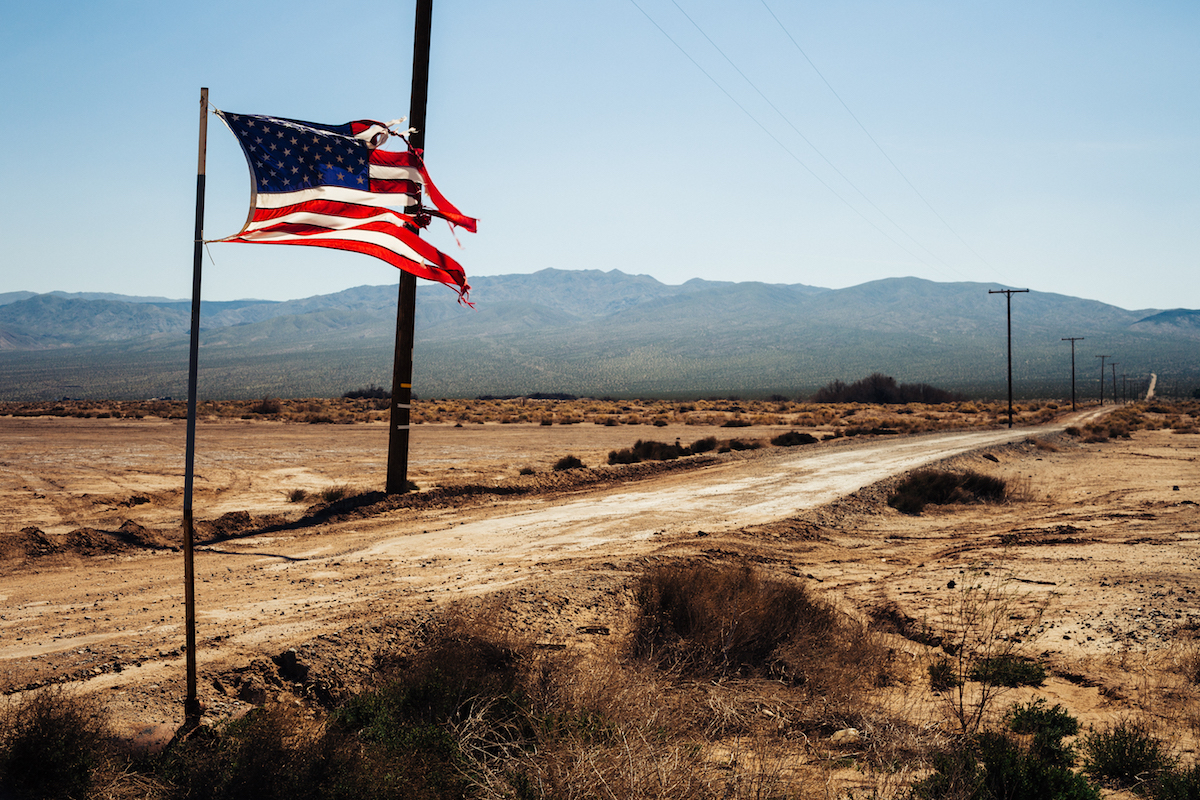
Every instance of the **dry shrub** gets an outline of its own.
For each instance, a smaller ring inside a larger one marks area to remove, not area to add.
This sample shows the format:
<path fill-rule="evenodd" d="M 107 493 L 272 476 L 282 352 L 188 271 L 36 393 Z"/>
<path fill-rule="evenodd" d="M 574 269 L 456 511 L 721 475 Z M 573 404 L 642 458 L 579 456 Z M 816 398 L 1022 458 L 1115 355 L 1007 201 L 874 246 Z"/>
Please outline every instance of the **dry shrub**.
<path fill-rule="evenodd" d="M 109 761 L 112 752 L 103 713 L 94 699 L 71 694 L 61 689 L 52 689 L 30 694 L 19 700 L 9 700 L 0 712 L 0 794 L 7 797 L 81 797 L 97 782 L 97 774 Z"/>
<path fill-rule="evenodd" d="M 277 398 L 264 396 L 261 400 L 249 407 L 248 411 L 253 414 L 272 415 L 279 414 L 283 409 L 282 402 Z"/>
<path fill-rule="evenodd" d="M 637 614 L 631 646 L 632 654 L 661 668 L 694 678 L 745 677 L 777 678 L 794 685 L 806 685 L 819 692 L 840 688 L 864 675 L 874 684 L 886 665 L 886 654 L 861 625 L 838 612 L 831 604 L 813 597 L 801 581 L 770 578 L 747 566 L 661 566 L 644 575 L 636 590 Z"/>
<path fill-rule="evenodd" d="M 573 455 L 568 455 L 559 459 L 551 468 L 555 471 L 563 471 L 582 468 L 584 467 L 582 460 Z"/>
<path fill-rule="evenodd" d="M 608 458 L 608 465 L 629 464 L 652 460 L 657 461 L 674 460 L 690 454 L 690 450 L 678 444 L 671 444 L 650 440 L 644 440 L 638 439 L 632 448 L 610 451 Z"/>
<path fill-rule="evenodd" d="M 322 503 L 333 503 L 352 496 L 357 493 L 354 488 L 345 484 L 326 487 L 317 492 L 316 495 Z"/>
<path fill-rule="evenodd" d="M 1007 497 L 1007 484 L 1003 479 L 970 471 L 956 473 L 938 470 L 921 470 L 913 473 L 897 485 L 895 490 L 888 498 L 889 505 L 906 514 L 920 514 L 927 504 L 941 505 L 955 503 L 1001 502 Z"/>
<path fill-rule="evenodd" d="M 397 792 L 378 791 L 381 787 L 371 761 L 374 753 L 359 749 L 354 741 L 335 729 L 327 729 L 307 718 L 303 709 L 291 704 L 278 704 L 254 709 L 244 717 L 217 728 L 200 728 L 167 750 L 156 764 L 156 773 L 174 787 L 173 796 L 214 798 L 287 798 L 291 800 L 321 797 L 331 785 L 362 791 L 377 797 L 399 796 Z"/>

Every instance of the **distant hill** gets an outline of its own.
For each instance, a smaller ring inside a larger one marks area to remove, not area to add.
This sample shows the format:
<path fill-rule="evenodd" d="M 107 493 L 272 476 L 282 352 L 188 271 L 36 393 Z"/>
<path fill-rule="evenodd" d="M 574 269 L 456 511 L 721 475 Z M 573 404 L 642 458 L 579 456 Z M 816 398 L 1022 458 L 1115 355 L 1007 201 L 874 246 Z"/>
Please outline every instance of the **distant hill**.
<path fill-rule="evenodd" d="M 1200 311 L 1183 309 L 1175 309 L 1157 313 L 1140 320 L 1131 326 L 1133 330 L 1170 336 L 1179 336 L 1200 339 Z"/>
<path fill-rule="evenodd" d="M 939 283 L 913 278 L 886 279 L 839 290 L 808 286 L 695 280 L 670 286 L 643 274 L 548 269 L 532 274 L 472 278 L 475 309 L 462 307 L 445 287 L 423 283 L 418 291 L 414 383 L 418 397 L 555 392 L 597 396 L 806 396 L 833 380 L 855 381 L 875 372 L 976 396 L 999 396 L 1005 389 L 1005 304 L 980 283 Z M 190 300 L 13 292 L 0 296 L 0 399 L 179 396 L 185 393 Z M 359 287 L 327 295 L 283 302 L 250 300 L 202 303 L 200 396 L 204 397 L 329 396 L 370 384 L 389 385 L 398 290 L 392 285 Z M 1014 388 L 1019 396 L 1068 396 L 1071 350 L 1061 337 L 1084 336 L 1076 349 L 1080 394 L 1098 393 L 1098 365 L 1092 353 L 1112 354 L 1120 375 L 1160 374 L 1159 387 L 1200 382 L 1200 311 L 1131 310 L 1063 295 L 1034 292 L 1013 299 Z"/>

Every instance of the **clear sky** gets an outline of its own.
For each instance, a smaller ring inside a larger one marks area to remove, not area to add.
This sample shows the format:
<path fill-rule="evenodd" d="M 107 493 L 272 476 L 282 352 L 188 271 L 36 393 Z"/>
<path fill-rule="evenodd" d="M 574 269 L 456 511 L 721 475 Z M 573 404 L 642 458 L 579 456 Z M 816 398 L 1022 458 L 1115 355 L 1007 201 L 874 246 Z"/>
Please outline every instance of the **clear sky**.
<path fill-rule="evenodd" d="M 880 278 L 912 275 L 938 281 L 983 281 L 1092 298 L 1130 309 L 1200 307 L 1200 6 L 1195 0 L 1112 1 L 803 0 L 435 0 L 427 142 L 427 163 L 441 190 L 466 213 L 480 217 L 479 234 L 460 234 L 462 251 L 442 228 L 430 236 L 459 259 L 470 276 L 533 272 L 542 268 L 620 270 L 676 284 L 695 278 L 845 287 Z M 308 0 L 186 3 L 138 0 L 8 3 L 0 29 L 0 291 L 98 291 L 183 298 L 190 296 L 200 86 L 218 109 L 334 123 L 366 118 L 389 120 L 409 113 L 413 0 L 361 5 Z M 397 280 L 394 269 L 370 257 L 297 247 L 213 244 L 204 266 L 204 299 L 297 298 Z M 249 177 L 234 136 L 210 115 L 206 239 L 235 233 L 248 211 Z"/>

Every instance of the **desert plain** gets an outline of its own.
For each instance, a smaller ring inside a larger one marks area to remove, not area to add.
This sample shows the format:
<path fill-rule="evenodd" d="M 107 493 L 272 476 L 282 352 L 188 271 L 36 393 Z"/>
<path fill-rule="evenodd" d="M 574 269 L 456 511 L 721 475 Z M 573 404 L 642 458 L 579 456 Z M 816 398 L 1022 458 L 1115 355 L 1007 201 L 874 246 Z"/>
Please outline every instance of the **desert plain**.
<path fill-rule="evenodd" d="M 608 467 L 607 454 L 642 439 L 690 442 L 708 436 L 766 441 L 795 426 L 765 423 L 732 431 L 717 426 L 430 422 L 413 427 L 410 476 L 421 490 L 398 498 L 382 497 L 387 447 L 386 422 L 315 426 L 258 419 L 208 419 L 198 425 L 195 508 L 198 538 L 195 556 L 199 691 L 210 724 L 259 704 L 338 696 L 367 682 L 381 653 L 401 649 L 430 616 L 462 603 L 484 608 L 495 631 L 547 649 L 584 652 L 618 638 L 628 617 L 633 583 L 650 565 L 673 562 L 750 564 L 768 574 L 797 580 L 888 638 L 902 658 L 921 659 L 906 630 L 917 623 L 935 625 L 966 581 L 1001 583 L 1028 626 L 1022 650 L 1045 665 L 1050 676 L 1041 688 L 1014 690 L 1012 698 L 1039 696 L 1068 707 L 1086 728 L 1134 714 L 1156 720 L 1181 758 L 1194 761 L 1200 718 L 1200 695 L 1189 674 L 1200 624 L 1200 435 L 1165 428 L 1094 442 L 1063 432 L 1112 411 L 1094 407 L 1009 429 L 1000 420 L 963 430 L 835 438 L 802 446 L 705 453 L 670 461 Z M 116 725 L 129 737 L 163 741 L 182 723 L 185 685 L 183 560 L 178 548 L 182 505 L 184 420 L 3 415 L 0 434 L 0 692 L 13 696 L 59 683 L 101 697 Z M 1002 477 L 1011 490 L 1005 503 L 929 506 L 919 515 L 902 514 L 885 501 L 901 475 L 928 466 Z M 909 711 L 930 726 L 947 725 L 946 711 L 914 666 Z M 569 453 L 584 462 L 582 469 L 554 471 L 553 464 Z"/>

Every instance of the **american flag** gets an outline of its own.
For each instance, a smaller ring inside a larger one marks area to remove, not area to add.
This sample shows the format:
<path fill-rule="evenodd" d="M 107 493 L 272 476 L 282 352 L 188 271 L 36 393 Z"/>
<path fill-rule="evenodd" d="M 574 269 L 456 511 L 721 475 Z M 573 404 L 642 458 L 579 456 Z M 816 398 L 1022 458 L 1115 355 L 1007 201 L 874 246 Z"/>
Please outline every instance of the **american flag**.
<path fill-rule="evenodd" d="M 251 212 L 240 232 L 216 241 L 317 246 L 369 254 L 412 274 L 452 286 L 465 302 L 469 290 L 464 271 L 457 262 L 420 238 L 415 230 L 426 225 L 434 215 L 474 233 L 477 221 L 460 213 L 432 184 L 418 150 L 384 150 L 379 148 L 394 133 L 383 122 L 359 121 L 333 126 L 288 119 L 216 111 L 243 147 L 252 177 Z M 433 206 L 421 204 L 422 188 Z M 403 212 L 385 206 L 400 206 Z"/>

